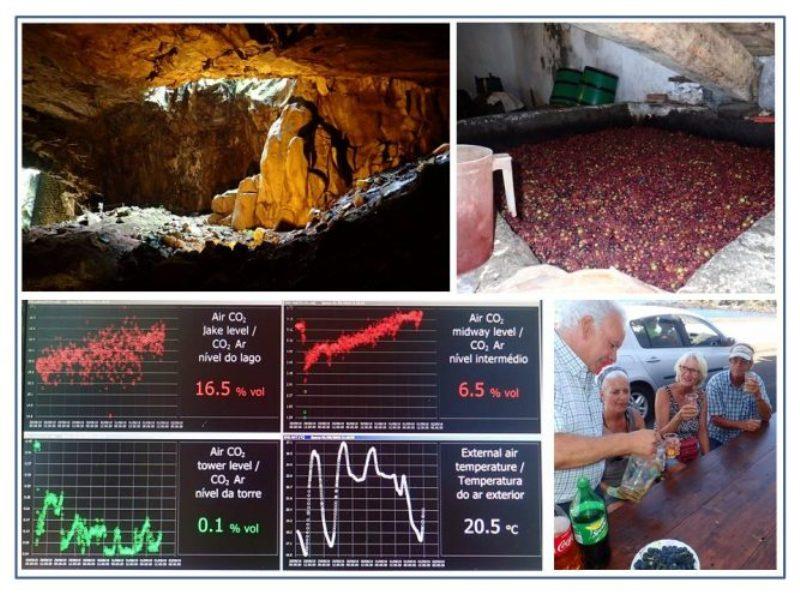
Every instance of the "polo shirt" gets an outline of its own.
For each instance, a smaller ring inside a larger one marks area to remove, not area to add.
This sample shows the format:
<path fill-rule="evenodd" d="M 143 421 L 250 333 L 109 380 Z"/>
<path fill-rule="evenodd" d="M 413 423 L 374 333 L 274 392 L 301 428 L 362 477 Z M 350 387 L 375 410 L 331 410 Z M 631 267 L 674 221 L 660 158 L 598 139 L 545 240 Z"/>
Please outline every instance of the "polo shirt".
<path fill-rule="evenodd" d="M 741 434 L 741 430 L 718 427 L 710 420 L 714 416 L 720 416 L 726 419 L 738 421 L 752 419 L 760 419 L 755 396 L 743 390 L 743 384 L 735 387 L 731 381 L 730 370 L 726 369 L 712 377 L 706 385 L 706 393 L 708 400 L 708 415 L 709 419 L 708 430 L 709 436 L 718 442 L 723 444 L 735 438 Z M 757 374 L 753 373 L 761 391 L 762 398 L 770 404 L 763 380 Z"/>

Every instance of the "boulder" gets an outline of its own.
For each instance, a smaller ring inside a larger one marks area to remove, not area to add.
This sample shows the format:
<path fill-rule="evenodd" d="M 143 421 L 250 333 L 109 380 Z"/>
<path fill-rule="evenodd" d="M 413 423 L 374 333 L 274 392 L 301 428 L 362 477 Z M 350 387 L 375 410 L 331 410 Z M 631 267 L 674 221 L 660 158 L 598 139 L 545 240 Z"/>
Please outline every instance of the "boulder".
<path fill-rule="evenodd" d="M 231 225 L 235 230 L 250 229 L 254 227 L 256 223 L 255 216 L 255 210 L 257 199 L 257 193 L 253 192 L 241 192 L 236 195 L 236 200 L 232 216 Z"/>
<path fill-rule="evenodd" d="M 238 192 L 258 192 L 260 177 L 259 173 L 253 176 L 245 178 L 240 182 L 238 188 Z"/>
<path fill-rule="evenodd" d="M 210 225 L 220 225 L 228 216 L 218 213 L 212 213 L 207 217 L 206 222 Z"/>
<path fill-rule="evenodd" d="M 237 195 L 237 190 L 232 190 L 216 195 L 212 200 L 211 207 L 213 212 L 223 215 L 227 215 L 233 213 L 235 202 Z"/>

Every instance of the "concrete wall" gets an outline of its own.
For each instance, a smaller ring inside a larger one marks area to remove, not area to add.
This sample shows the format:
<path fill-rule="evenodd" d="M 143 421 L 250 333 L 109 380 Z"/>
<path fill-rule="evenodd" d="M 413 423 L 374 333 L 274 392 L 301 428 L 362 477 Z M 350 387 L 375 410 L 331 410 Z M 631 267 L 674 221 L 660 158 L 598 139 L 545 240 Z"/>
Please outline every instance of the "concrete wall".
<path fill-rule="evenodd" d="M 758 101 L 759 107 L 773 112 L 775 108 L 775 56 L 760 57 L 759 62 L 762 68 L 759 80 Z"/>
<path fill-rule="evenodd" d="M 475 77 L 485 77 L 490 73 L 501 78 L 505 90 L 531 107 L 529 93 L 523 85 L 520 76 L 526 72 L 527 55 L 522 45 L 524 40 L 520 26 L 512 23 L 495 23 L 473 24 L 458 24 L 457 31 L 457 88 L 467 90 L 473 98 L 476 94 Z"/>
<path fill-rule="evenodd" d="M 470 23 L 457 25 L 457 84 L 459 89 L 465 89 L 474 97 L 476 93 L 474 78 L 487 76 L 490 72 L 502 79 L 504 88 L 530 108 L 548 104 L 555 71 L 561 67 L 582 68 L 592 66 L 617 74 L 619 79 L 616 101 L 643 102 L 648 93 L 667 93 L 675 89 L 668 79 L 679 74 L 655 62 L 636 51 L 568 24 L 544 23 Z M 774 110 L 774 57 L 761 57 L 762 72 L 759 83 L 758 104 L 763 109 Z M 714 106 L 731 100 L 718 90 L 706 89 L 706 102 Z"/>
<path fill-rule="evenodd" d="M 549 101 L 555 71 L 561 67 L 582 69 L 586 66 L 593 66 L 620 76 L 616 101 L 643 101 L 648 93 L 665 93 L 670 86 L 668 79 L 676 73 L 642 56 L 635 51 L 567 24 L 535 23 L 510 23 L 506 24 L 463 24 L 458 26 L 457 81 L 459 87 L 475 95 L 474 76 L 485 76 L 489 72 L 501 77 L 506 90 L 516 96 L 529 107 L 533 107 L 531 96 L 532 89 L 537 106 Z"/>

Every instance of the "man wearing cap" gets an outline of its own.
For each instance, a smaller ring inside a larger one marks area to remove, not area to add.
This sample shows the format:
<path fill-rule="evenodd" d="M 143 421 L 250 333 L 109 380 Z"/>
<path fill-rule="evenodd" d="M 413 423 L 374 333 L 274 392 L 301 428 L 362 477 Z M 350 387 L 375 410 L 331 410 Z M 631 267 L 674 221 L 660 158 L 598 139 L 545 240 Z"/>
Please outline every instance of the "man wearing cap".
<path fill-rule="evenodd" d="M 748 344 L 736 343 L 729 352 L 729 362 L 730 368 L 717 374 L 710 379 L 706 387 L 708 402 L 709 422 L 708 431 L 712 450 L 737 437 L 743 431 L 757 431 L 763 423 L 771 420 L 772 410 L 764 383 L 758 374 L 752 371 L 754 350 Z"/>

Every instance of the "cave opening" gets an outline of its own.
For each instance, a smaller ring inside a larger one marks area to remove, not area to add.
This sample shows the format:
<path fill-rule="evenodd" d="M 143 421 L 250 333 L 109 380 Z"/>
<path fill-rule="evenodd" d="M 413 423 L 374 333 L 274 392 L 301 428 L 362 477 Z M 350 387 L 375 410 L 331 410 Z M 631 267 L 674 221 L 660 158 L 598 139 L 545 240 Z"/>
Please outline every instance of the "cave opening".
<path fill-rule="evenodd" d="M 67 24 L 23 26 L 23 189 L 23 277 L 25 289 L 448 289 L 448 150 L 447 28 L 413 24 L 424 36 L 382 35 L 383 26 L 367 26 L 354 43 L 351 26 L 328 25 L 289 31 L 268 27 L 169 24 L 140 26 Z M 76 61 L 64 45 L 80 44 L 86 60 Z M 396 55 L 407 57 L 399 73 L 386 39 Z M 336 48 L 335 60 L 315 49 Z"/>

